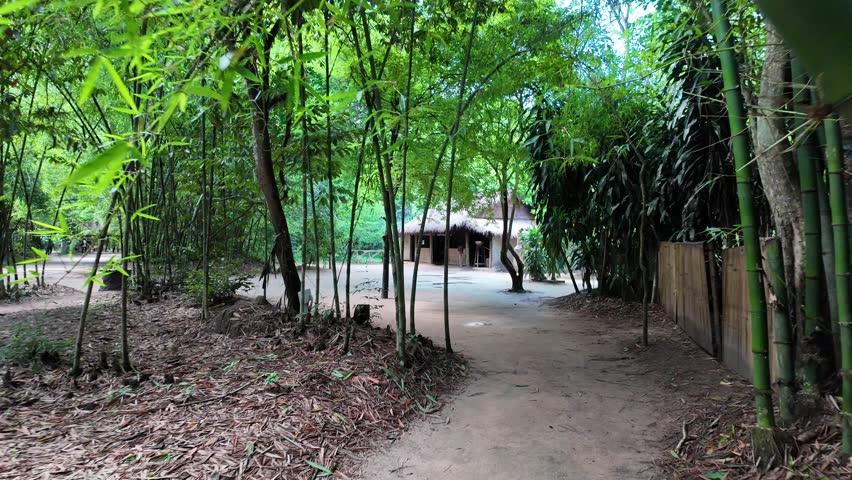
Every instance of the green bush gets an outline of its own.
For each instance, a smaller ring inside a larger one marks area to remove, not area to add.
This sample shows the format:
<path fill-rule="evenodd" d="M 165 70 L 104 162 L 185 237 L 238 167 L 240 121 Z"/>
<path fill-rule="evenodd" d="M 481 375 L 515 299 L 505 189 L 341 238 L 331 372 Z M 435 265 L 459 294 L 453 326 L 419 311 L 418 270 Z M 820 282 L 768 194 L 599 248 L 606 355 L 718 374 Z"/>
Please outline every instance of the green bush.
<path fill-rule="evenodd" d="M 211 268 L 209 272 L 208 300 L 212 305 L 224 303 L 228 303 L 234 299 L 235 295 L 238 290 L 252 286 L 249 275 L 230 275 L 229 271 L 234 269 L 224 268 Z M 189 295 L 198 302 L 202 302 L 203 298 L 203 270 L 194 270 L 185 276 L 183 283 L 184 288 Z"/>
<path fill-rule="evenodd" d="M 50 368 L 58 366 L 62 363 L 63 358 L 68 352 L 72 343 L 68 341 L 45 338 L 43 327 L 23 326 L 17 326 L 9 339 L 0 349 L 0 363 L 21 365 L 42 366 Z"/>
<path fill-rule="evenodd" d="M 523 260 L 526 271 L 530 278 L 535 281 L 545 281 L 549 275 L 553 277 L 561 273 L 563 263 L 560 259 L 552 257 L 548 252 L 544 243 L 544 239 L 540 231 L 537 227 L 533 227 L 526 230 L 521 233 L 521 243 L 523 247 Z"/>

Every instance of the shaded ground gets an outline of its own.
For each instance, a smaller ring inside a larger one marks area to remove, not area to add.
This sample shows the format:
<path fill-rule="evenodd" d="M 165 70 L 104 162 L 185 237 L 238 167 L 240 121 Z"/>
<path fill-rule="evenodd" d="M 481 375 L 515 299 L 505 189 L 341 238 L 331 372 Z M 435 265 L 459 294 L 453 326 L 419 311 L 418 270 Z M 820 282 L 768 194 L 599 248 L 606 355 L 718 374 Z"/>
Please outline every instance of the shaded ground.
<path fill-rule="evenodd" d="M 638 305 L 580 295 L 559 299 L 572 291 L 570 284 L 558 285 L 530 283 L 526 294 L 508 294 L 509 276 L 485 270 L 452 269 L 450 282 L 451 322 L 454 349 L 469 359 L 472 378 L 444 409 L 435 411 L 423 401 L 413 409 L 422 413 L 409 430 L 407 417 L 390 435 L 379 436 L 379 447 L 361 464 L 363 450 L 343 454 L 340 462 L 361 467 L 354 474 L 366 479 L 442 479 L 446 478 L 499 479 L 603 479 L 708 478 L 767 478 L 748 455 L 748 445 L 744 441 L 751 417 L 751 391 L 745 382 L 704 353 L 658 310 L 652 308 L 651 346 L 640 346 L 640 310 Z M 418 282 L 417 331 L 443 345 L 441 268 L 423 264 Z M 379 311 L 378 326 L 392 321 L 392 300 L 378 299 L 379 265 L 353 265 L 353 303 L 369 302 Z M 254 386 L 230 400 L 242 408 L 259 404 L 265 391 Z M 220 370 L 236 352 L 257 350 L 258 345 L 229 345 L 220 362 L 212 361 Z M 804 451 L 813 452 L 831 431 L 803 439 Z M 321 301 L 328 303 L 331 282 L 328 270 L 322 270 Z M 271 281 L 268 290 L 272 302 L 282 289 L 279 277 Z M 840 470 L 809 470 L 833 479 Z M 243 436 L 231 452 L 249 448 Z M 388 375 L 373 374 L 389 389 Z M 324 369 L 342 370 L 350 367 L 325 364 Z M 240 426 L 231 423 L 219 427 L 223 432 Z M 262 291 L 258 285 L 247 293 L 251 297 Z M 222 386 L 209 391 L 209 395 L 221 394 Z M 313 272 L 309 274 L 308 287 L 314 288 Z M 251 367 L 255 374 L 268 366 Z M 405 283 L 410 290 L 410 270 Z"/>
<path fill-rule="evenodd" d="M 351 342 L 351 355 L 342 356 L 345 329 L 338 325 L 316 325 L 294 339 L 292 323 L 278 325 L 276 335 L 247 335 L 234 338 L 213 334 L 199 320 L 199 310 L 176 298 L 153 304 L 131 305 L 130 334 L 138 372 L 124 374 L 114 367 L 118 317 L 115 303 L 99 304 L 92 311 L 83 366 L 86 374 L 73 381 L 61 370 L 36 371 L 12 367 L 0 391 L 0 478 L 272 478 L 311 478 L 324 472 L 339 469 L 338 477 L 344 477 L 376 439 L 397 437 L 413 417 L 439 410 L 442 393 L 464 374 L 464 365 L 433 348 L 427 340 L 413 342 L 410 354 L 425 368 L 400 372 L 394 359 L 394 336 L 383 328 L 355 327 Z M 6 315 L 0 324 L 0 341 L 7 341 L 11 325 L 28 324 L 43 326 L 50 338 L 69 338 L 74 332 L 79 306 Z M 246 319 L 248 330 L 256 320 L 265 327 L 276 323 L 270 307 L 246 302 L 237 307 L 235 321 Z M 98 352 L 106 352 L 103 365 Z"/>

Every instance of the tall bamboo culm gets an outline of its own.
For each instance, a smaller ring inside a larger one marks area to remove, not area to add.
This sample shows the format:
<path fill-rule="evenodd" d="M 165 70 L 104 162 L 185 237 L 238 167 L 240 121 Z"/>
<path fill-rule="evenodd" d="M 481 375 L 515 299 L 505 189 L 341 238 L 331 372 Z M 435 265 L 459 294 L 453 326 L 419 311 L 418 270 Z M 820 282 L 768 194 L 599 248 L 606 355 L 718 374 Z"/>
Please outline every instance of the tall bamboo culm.
<path fill-rule="evenodd" d="M 774 429 L 775 425 L 769 367 L 767 314 L 760 260 L 760 245 L 755 220 L 754 204 L 751 183 L 751 169 L 749 143 L 739 79 L 738 67 L 731 41 L 731 29 L 724 0 L 711 0 L 712 11 L 717 47 L 721 63 L 725 97 L 728 113 L 736 171 L 737 192 L 745 250 L 748 290 L 751 315 L 753 376 L 755 396 L 757 427 L 753 432 L 753 445 L 755 456 L 767 461 L 780 456 L 775 440 Z"/>
<path fill-rule="evenodd" d="M 810 96 L 807 89 L 808 77 L 797 60 L 793 58 L 791 63 L 793 76 L 794 105 L 797 112 L 795 123 L 796 133 L 795 138 L 804 222 L 805 248 L 804 311 L 802 327 L 804 350 L 801 356 L 803 380 L 802 393 L 809 396 L 818 392 L 818 350 L 814 342 L 814 336 L 817 332 L 819 324 L 820 300 L 821 246 L 819 206 L 817 192 L 817 184 L 816 153 L 805 122 L 805 113 L 810 103 Z"/>
<path fill-rule="evenodd" d="M 852 314 L 850 310 L 849 290 L 850 286 L 848 221 L 844 177 L 844 161 L 842 153 L 842 143 L 838 118 L 834 117 L 825 119 L 825 125 L 832 224 L 834 235 L 834 269 L 836 285 L 841 354 L 842 397 L 843 409 L 841 413 L 842 441 L 843 454 L 852 454 Z"/>
<path fill-rule="evenodd" d="M 789 424 L 795 421 L 795 378 L 792 327 L 788 313 L 789 305 L 787 293 L 787 286 L 784 274 L 782 247 L 780 239 L 775 238 L 767 244 L 767 255 L 768 277 L 771 289 L 774 295 L 773 310 L 773 342 L 775 346 L 775 355 L 778 389 L 779 387 L 779 410 L 781 418 L 785 423 Z"/>

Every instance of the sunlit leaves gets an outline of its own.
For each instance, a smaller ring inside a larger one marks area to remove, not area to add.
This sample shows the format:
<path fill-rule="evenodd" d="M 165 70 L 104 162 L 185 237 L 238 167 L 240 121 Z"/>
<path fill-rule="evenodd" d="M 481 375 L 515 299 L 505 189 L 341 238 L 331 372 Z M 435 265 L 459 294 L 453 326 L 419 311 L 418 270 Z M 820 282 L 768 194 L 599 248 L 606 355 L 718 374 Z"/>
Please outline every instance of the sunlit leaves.
<path fill-rule="evenodd" d="M 129 90 L 122 79 L 122 78 L 113 66 L 111 62 L 107 61 L 103 61 L 102 64 L 106 69 L 113 83 L 119 94 L 127 104 L 133 114 L 138 114 L 139 112 L 134 99 Z"/>
<path fill-rule="evenodd" d="M 7 15 L 18 11 L 26 8 L 38 2 L 40 0 L 14 0 L 1 5 L 0 6 L 0 15 Z"/>
<path fill-rule="evenodd" d="M 43 261 L 47 260 L 48 256 L 45 252 L 35 247 L 31 247 L 32 252 L 36 255 L 36 257 L 24 260 L 17 262 L 17 265 L 25 265 L 43 262 Z"/>
<path fill-rule="evenodd" d="M 92 159 L 76 168 L 74 172 L 70 175 L 66 182 L 72 184 L 80 183 L 96 175 L 106 175 L 111 177 L 118 171 L 132 149 L 131 145 L 125 141 L 118 141 L 111 146 L 105 149 Z"/>
<path fill-rule="evenodd" d="M 152 204 L 141 208 L 135 211 L 131 216 L 131 220 L 134 221 L 138 218 L 142 218 L 155 221 L 160 221 L 159 218 L 149 214 L 145 212 L 157 206 L 156 204 Z"/>

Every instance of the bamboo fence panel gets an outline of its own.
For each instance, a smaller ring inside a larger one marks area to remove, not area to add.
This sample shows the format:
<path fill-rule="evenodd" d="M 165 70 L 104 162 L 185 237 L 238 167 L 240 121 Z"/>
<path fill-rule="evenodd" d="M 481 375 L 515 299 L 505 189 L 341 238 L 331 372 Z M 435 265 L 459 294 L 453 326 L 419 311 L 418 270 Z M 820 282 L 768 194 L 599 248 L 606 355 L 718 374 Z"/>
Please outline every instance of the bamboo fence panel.
<path fill-rule="evenodd" d="M 714 353 L 713 322 L 710 306 L 710 292 L 705 261 L 704 244 L 699 242 L 680 243 L 662 242 L 660 248 L 658 259 L 658 285 L 660 302 L 667 313 L 699 346 L 710 354 Z"/>
<path fill-rule="evenodd" d="M 721 343 L 722 362 L 749 380 L 752 375 L 751 316 L 748 295 L 747 274 L 745 266 L 745 256 L 743 247 L 738 247 L 722 251 L 722 339 Z M 773 316 L 771 306 L 767 304 L 767 315 L 770 340 L 769 347 L 771 377 L 774 383 L 776 374 L 775 359 L 775 347 L 773 342 L 772 327 Z M 765 270 L 765 241 L 761 241 L 761 247 L 762 265 Z M 764 287 L 767 292 L 769 287 L 764 276 Z"/>

